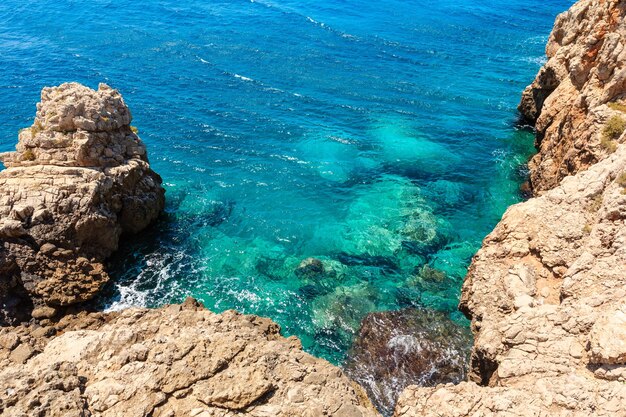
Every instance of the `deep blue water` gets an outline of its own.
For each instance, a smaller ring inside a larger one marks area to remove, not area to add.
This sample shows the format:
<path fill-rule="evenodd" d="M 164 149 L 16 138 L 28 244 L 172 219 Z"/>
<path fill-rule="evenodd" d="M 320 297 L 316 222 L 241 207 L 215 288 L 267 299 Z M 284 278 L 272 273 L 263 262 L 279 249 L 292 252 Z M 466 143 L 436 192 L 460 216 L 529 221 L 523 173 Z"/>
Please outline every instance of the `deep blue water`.
<path fill-rule="evenodd" d="M 517 190 L 524 177 L 523 165 L 532 151 L 533 134 L 516 129 L 516 105 L 523 87 L 530 82 L 542 62 L 544 46 L 556 14 L 573 3 L 565 0 L 431 1 L 412 0 L 222 1 L 25 1 L 3 0 L 0 4 L 0 151 L 11 150 L 19 129 L 31 124 L 41 87 L 75 80 L 93 87 L 103 81 L 122 91 L 143 140 L 147 143 L 153 168 L 162 175 L 167 192 L 167 212 L 158 225 L 137 238 L 125 238 L 111 265 L 115 280 L 102 303 L 111 309 L 133 304 L 153 306 L 194 295 L 215 311 L 231 309 L 268 316 L 280 323 L 285 333 L 299 336 L 307 350 L 340 363 L 363 316 L 370 311 L 421 305 L 448 312 L 454 320 L 462 320 L 456 310 L 462 280 L 472 256 L 508 206 L 522 199 Z M 322 259 L 326 272 L 321 276 L 297 276 L 293 270 L 308 256 Z"/>

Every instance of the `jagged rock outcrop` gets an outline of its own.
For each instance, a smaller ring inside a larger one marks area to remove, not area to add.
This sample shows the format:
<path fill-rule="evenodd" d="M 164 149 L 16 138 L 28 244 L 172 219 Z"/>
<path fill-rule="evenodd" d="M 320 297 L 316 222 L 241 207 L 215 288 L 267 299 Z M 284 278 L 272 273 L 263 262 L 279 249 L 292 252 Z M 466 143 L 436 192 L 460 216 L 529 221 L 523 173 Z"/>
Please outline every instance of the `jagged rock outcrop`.
<path fill-rule="evenodd" d="M 464 284 L 460 307 L 471 319 L 475 339 L 469 372 L 469 382 L 430 388 L 411 387 L 402 394 L 396 409 L 396 416 L 609 416 L 626 415 L 626 139 L 623 126 L 606 133 L 612 117 L 622 117 L 620 103 L 607 104 L 626 96 L 623 67 L 624 2 L 581 0 L 558 18 L 548 46 L 549 60 L 533 84 L 525 91 L 521 109 L 530 120 L 536 117 L 539 151 L 530 167 L 533 186 L 541 195 L 509 208 L 474 258 Z"/>
<path fill-rule="evenodd" d="M 617 0 L 606 0 L 598 1 L 584 0 L 576 3 L 566 12 L 558 16 L 546 48 L 548 59 L 532 84 L 525 89 L 519 108 L 524 118 L 536 127 L 538 152 L 529 163 L 531 185 L 534 192 L 539 194 L 556 186 L 566 176 L 587 168 L 611 153 L 618 141 L 623 142 L 616 137 L 603 137 L 603 127 L 612 117 L 626 117 L 626 25 L 626 2 Z"/>
<path fill-rule="evenodd" d="M 539 197 L 511 207 L 474 258 L 464 285 L 461 308 L 471 317 L 475 338 L 470 367 L 470 382 L 459 385 L 434 388 L 411 388 L 403 394 L 396 412 L 398 416 L 426 415 L 449 416 L 467 416 L 481 411 L 485 415 L 538 416 L 542 415 L 614 416 L 626 410 L 626 310 L 626 145 L 620 145 L 615 153 L 586 171 L 564 179 L 561 185 Z"/>
<path fill-rule="evenodd" d="M 302 416 L 373 417 L 377 415 L 362 389 L 345 377 L 341 371 L 327 362 L 304 353 L 297 338 L 280 336 L 279 327 L 269 319 L 242 315 L 233 311 L 215 314 L 205 309 L 194 300 L 188 299 L 185 303 L 154 309 L 130 309 L 117 313 L 96 313 L 67 316 L 55 325 L 46 327 L 24 326 L 0 329 L 0 414 L 15 416 L 151 416 L 155 417 L 188 416 L 230 416 L 289 417 Z"/>
<path fill-rule="evenodd" d="M 69 83 L 56 87 L 43 89 L 33 125 L 21 131 L 15 152 L 1 154 L 0 158 L 7 168 L 0 172 L 0 294 L 0 323 L 14 323 L 28 317 L 30 309 L 34 318 L 49 318 L 60 308 L 92 298 L 109 279 L 101 262 L 116 250 L 121 233 L 137 233 L 157 218 L 164 206 L 164 193 L 159 176 L 149 168 L 145 147 L 130 125 L 131 115 L 120 94 L 102 83 L 96 91 L 76 83 Z"/>
<path fill-rule="evenodd" d="M 467 353 L 471 344 L 471 336 L 468 328 L 455 323 L 443 313 L 425 309 L 408 308 L 396 311 L 377 312 L 368 314 L 362 322 L 359 333 L 350 350 L 344 368 L 348 376 L 363 386 L 374 403 L 384 415 L 392 415 L 398 397 L 404 388 L 412 384 L 423 386 L 433 386 L 443 383 L 458 383 L 465 379 L 467 363 Z"/>

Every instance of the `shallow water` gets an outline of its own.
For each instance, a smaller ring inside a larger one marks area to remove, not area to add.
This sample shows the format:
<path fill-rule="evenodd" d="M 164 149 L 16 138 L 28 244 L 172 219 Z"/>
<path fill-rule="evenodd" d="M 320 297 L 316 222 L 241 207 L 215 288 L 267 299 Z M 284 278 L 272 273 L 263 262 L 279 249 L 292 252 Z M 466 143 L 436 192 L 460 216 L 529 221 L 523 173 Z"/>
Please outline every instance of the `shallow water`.
<path fill-rule="evenodd" d="M 508 206 L 522 199 L 517 190 L 524 176 L 523 164 L 533 151 L 532 134 L 515 128 L 518 95 L 542 64 L 544 45 L 556 14 L 569 6 L 572 1 L 554 0 L 471 1 L 467 0 L 295 1 L 104 1 L 2 1 L 0 9 L 0 152 L 13 148 L 18 128 L 31 124 L 40 87 L 75 80 L 94 87 L 103 81 L 122 91 L 149 151 L 152 167 L 162 175 L 167 192 L 167 212 L 157 226 L 135 238 L 126 238 L 111 264 L 114 281 L 101 303 L 112 310 L 130 305 L 155 306 L 194 295 L 215 311 L 231 309 L 268 316 L 280 323 L 285 334 L 299 336 L 307 350 L 340 364 L 363 317 L 367 312 L 419 305 L 447 312 L 456 320 L 463 320 L 456 310 L 461 283 L 472 255 Z M 326 269 L 324 275 L 295 275 L 296 266 L 307 257 L 321 258 Z"/>

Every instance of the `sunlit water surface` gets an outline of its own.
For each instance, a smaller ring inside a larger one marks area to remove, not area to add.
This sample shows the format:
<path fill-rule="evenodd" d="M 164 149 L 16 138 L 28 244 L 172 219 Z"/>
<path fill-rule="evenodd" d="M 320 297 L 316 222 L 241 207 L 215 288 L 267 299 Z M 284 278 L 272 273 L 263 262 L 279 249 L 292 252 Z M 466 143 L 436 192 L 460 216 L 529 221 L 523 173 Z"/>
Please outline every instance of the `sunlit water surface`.
<path fill-rule="evenodd" d="M 515 129 L 517 101 L 543 60 L 545 42 L 556 14 L 572 3 L 564 0 L 449 0 L 185 1 L 3 1 L 0 7 L 0 152 L 13 148 L 18 129 L 31 124 L 40 87 L 75 80 L 93 87 L 104 81 L 122 92 L 149 151 L 152 167 L 162 175 L 167 192 L 166 214 L 155 227 L 135 238 L 125 238 L 111 265 L 113 281 L 100 303 L 113 310 L 130 305 L 156 306 L 192 295 L 217 312 L 228 308 L 271 317 L 281 325 L 285 334 L 300 337 L 306 350 L 340 364 L 365 313 L 417 305 L 448 312 L 454 320 L 463 321 L 456 309 L 462 280 L 472 256 L 508 206 L 521 200 L 518 188 L 524 176 L 523 165 L 533 150 L 531 133 Z M 296 267 L 308 256 L 323 260 L 325 274 L 295 274 Z"/>

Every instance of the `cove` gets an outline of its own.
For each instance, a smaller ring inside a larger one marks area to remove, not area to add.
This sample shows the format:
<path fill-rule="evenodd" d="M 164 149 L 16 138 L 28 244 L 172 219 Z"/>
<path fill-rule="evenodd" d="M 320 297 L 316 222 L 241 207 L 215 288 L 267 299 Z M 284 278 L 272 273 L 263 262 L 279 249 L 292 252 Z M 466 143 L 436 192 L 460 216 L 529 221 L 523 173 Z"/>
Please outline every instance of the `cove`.
<path fill-rule="evenodd" d="M 0 151 L 11 150 L 17 129 L 29 125 L 40 88 L 72 79 L 95 87 L 101 80 L 120 90 L 134 113 L 134 124 L 149 147 L 152 167 L 163 176 L 167 192 L 166 214 L 155 227 L 138 238 L 126 238 L 111 264 L 114 281 L 101 303 L 103 308 L 116 309 L 131 305 L 156 306 L 192 295 L 216 312 L 231 309 L 270 317 L 281 325 L 286 335 L 297 335 L 310 352 L 340 364 L 363 317 L 370 312 L 422 305 L 449 314 L 454 320 L 464 321 L 456 310 L 460 287 L 470 259 L 508 206 L 521 200 L 518 189 L 525 176 L 523 165 L 534 149 L 532 134 L 515 128 L 518 95 L 541 65 L 546 37 L 556 13 L 570 6 L 566 1 L 382 1 L 378 2 L 326 0 L 321 2 L 269 1 L 188 2 L 98 1 L 65 5 L 47 0 L 30 4 L 9 0 L 0 5 L 0 106 Z M 308 257 L 322 261 L 323 271 L 295 272 Z"/>

